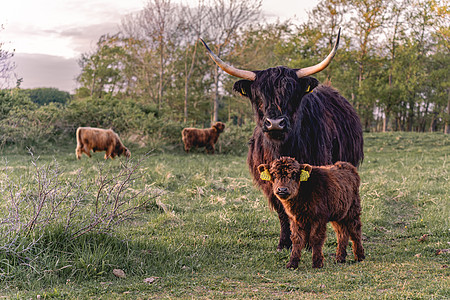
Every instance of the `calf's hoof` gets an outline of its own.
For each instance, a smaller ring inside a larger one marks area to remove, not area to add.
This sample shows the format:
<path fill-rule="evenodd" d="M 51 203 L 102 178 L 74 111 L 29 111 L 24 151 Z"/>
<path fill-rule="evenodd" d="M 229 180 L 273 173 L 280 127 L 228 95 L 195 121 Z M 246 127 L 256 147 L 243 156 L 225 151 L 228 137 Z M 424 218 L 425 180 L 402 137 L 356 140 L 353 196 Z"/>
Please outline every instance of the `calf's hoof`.
<path fill-rule="evenodd" d="M 358 256 L 354 259 L 358 262 L 360 262 L 364 260 L 365 259 L 365 255 L 363 254 Z"/>
<path fill-rule="evenodd" d="M 337 264 L 338 263 L 345 263 L 346 261 L 346 257 L 345 256 L 343 257 L 336 257 Z"/>
<path fill-rule="evenodd" d="M 298 267 L 298 260 L 294 260 L 293 262 L 291 259 L 291 262 L 290 260 L 286 266 L 286 269 L 297 269 Z"/>
<path fill-rule="evenodd" d="M 323 266 L 323 261 L 316 261 L 315 263 L 314 261 L 312 267 L 315 268 L 322 268 Z"/>

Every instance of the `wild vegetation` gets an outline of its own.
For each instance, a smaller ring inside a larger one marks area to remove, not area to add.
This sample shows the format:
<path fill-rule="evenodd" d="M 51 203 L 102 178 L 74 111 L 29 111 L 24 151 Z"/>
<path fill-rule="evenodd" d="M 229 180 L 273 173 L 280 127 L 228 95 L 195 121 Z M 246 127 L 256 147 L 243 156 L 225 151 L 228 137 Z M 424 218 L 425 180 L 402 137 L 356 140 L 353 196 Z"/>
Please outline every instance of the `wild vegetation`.
<path fill-rule="evenodd" d="M 324 268 L 320 270 L 311 269 L 311 252 L 304 251 L 297 271 L 285 270 L 290 251 L 276 252 L 279 230 L 276 214 L 270 211 L 262 192 L 254 187 L 245 163 L 246 144 L 239 141 L 239 153 L 205 155 L 202 150 L 187 155 L 179 147 L 167 152 L 157 151 L 151 153 L 134 145 L 131 149 L 134 156 L 130 162 L 120 159 L 104 162 L 102 153 L 96 153 L 92 159 L 75 160 L 74 142 L 49 149 L 35 148 L 32 156 L 26 149 L 15 146 L 5 146 L 0 156 L 2 161 L 0 182 L 1 198 L 0 220 L 1 224 L 0 283 L 2 296 L 34 299 L 38 295 L 49 298 L 181 298 L 300 298 L 304 299 L 339 298 L 433 298 L 442 299 L 450 297 L 449 244 L 449 181 L 448 154 L 450 150 L 450 137 L 441 133 L 369 133 L 365 135 L 366 157 L 360 169 L 363 231 L 363 244 L 366 250 L 366 260 L 355 264 L 350 253 L 346 264 L 335 263 L 336 238 L 331 227 L 327 231 Z M 119 212 L 134 212 L 119 221 L 119 214 L 94 214 L 101 209 L 113 213 L 115 198 L 120 200 Z M 234 133 L 225 131 L 216 148 L 225 150 Z M 125 278 L 115 277 L 113 269 L 124 270 Z M 103 226 L 112 221 L 116 223 L 111 227 Z M 89 226 L 100 220 L 99 226 Z M 35 218 L 40 207 L 39 217 Z"/>
<path fill-rule="evenodd" d="M 81 57 L 80 89 L 73 95 L 52 89 L 22 90 L 18 80 L 16 88 L 0 89 L 0 296 L 15 298 L 96 298 L 100 299 L 171 298 L 375 298 L 450 298 L 449 253 L 450 232 L 449 179 L 450 127 L 448 6 L 445 1 L 427 0 L 338 0 L 322 0 L 302 25 L 296 20 L 269 24 L 260 17 L 260 1 L 213 0 L 197 7 L 185 7 L 162 0 L 153 0 L 140 12 L 122 20 L 120 32 L 106 34 L 99 39 L 96 50 Z M 328 54 L 339 27 L 343 29 L 340 49 L 331 66 L 316 76 L 323 82 L 331 82 L 357 109 L 365 130 L 365 159 L 360 169 L 363 233 L 366 261 L 359 263 L 335 264 L 336 239 L 330 227 L 324 248 L 325 264 L 322 270 L 311 269 L 311 254 L 305 250 L 297 271 L 285 270 L 290 251 L 275 251 L 279 230 L 278 221 L 261 192 L 253 186 L 245 161 L 248 140 L 254 127 L 250 103 L 231 93 L 234 77 L 223 75 L 204 53 L 198 42 L 200 36 L 226 61 L 245 69 L 262 69 L 278 65 L 301 67 L 319 62 Z M 80 125 L 115 129 L 132 153 L 132 158 L 103 161 L 103 153 L 77 161 L 75 155 L 75 131 Z M 215 120 L 226 122 L 226 129 L 216 146 L 218 155 L 205 155 L 202 150 L 194 150 L 188 155 L 182 151 L 181 130 L 187 126 L 207 127 Z M 10 53 L 2 51 L 0 42 L 0 80 L 13 69 Z"/>

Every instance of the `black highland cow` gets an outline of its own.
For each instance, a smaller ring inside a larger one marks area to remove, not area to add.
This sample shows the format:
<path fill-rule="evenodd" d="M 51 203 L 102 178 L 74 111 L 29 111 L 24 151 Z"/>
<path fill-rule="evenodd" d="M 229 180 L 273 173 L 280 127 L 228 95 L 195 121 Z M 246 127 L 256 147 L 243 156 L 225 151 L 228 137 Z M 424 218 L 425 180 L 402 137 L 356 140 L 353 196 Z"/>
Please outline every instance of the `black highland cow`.
<path fill-rule="evenodd" d="M 234 90 L 250 99 L 255 113 L 256 125 L 250 142 L 247 161 L 255 182 L 263 191 L 269 201 L 270 206 L 278 212 L 281 228 L 280 240 L 277 249 L 289 248 L 291 244 L 289 219 L 281 203 L 273 193 L 271 182 L 261 180 L 258 168 L 259 164 L 267 164 L 283 156 L 289 156 L 294 158 L 300 163 L 306 163 L 317 166 L 333 164 L 337 161 L 346 161 L 357 167 L 363 159 L 363 139 L 362 130 L 359 118 L 351 104 L 332 87 L 320 84 L 315 78 L 309 76 L 326 68 L 335 55 L 339 41 L 339 35 L 332 51 L 325 60 L 318 64 L 310 67 L 299 69 L 292 69 L 285 67 L 277 67 L 259 71 L 240 70 L 226 64 L 209 49 L 207 45 L 203 42 L 210 56 L 216 63 L 220 67 L 229 74 L 244 79 L 237 81 L 234 85 Z"/>

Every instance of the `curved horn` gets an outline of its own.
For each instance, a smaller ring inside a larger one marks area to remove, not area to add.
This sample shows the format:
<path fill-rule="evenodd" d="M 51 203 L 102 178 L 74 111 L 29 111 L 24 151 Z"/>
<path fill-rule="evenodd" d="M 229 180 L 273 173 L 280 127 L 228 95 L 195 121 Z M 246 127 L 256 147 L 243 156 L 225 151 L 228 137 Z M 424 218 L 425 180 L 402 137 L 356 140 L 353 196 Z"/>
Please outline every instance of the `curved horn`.
<path fill-rule="evenodd" d="M 296 71 L 298 78 L 300 78 L 314 74 L 319 72 L 326 68 L 330 63 L 334 57 L 337 51 L 338 45 L 339 45 L 340 33 L 341 29 L 339 27 L 339 33 L 338 31 L 337 39 L 333 48 L 329 54 L 323 61 L 316 65 L 300 69 Z"/>
<path fill-rule="evenodd" d="M 208 52 L 209 55 L 214 62 L 224 71 L 229 74 L 240 78 L 249 80 L 253 81 L 256 79 L 256 75 L 254 72 L 245 70 L 241 70 L 233 67 L 234 66 L 229 65 L 222 61 L 219 57 L 214 54 L 203 40 L 204 39 L 200 39 L 203 44 Z"/>

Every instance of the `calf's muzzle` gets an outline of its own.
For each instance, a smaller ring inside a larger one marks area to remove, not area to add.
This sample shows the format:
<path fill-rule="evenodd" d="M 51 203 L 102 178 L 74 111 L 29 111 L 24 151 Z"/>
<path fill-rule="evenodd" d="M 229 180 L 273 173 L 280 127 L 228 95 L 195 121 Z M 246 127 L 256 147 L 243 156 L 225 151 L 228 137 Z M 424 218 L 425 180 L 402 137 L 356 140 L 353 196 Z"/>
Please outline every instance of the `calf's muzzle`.
<path fill-rule="evenodd" d="M 290 192 L 288 188 L 284 187 L 278 187 L 276 191 L 276 193 L 280 198 L 285 199 L 289 197 L 290 196 Z"/>

